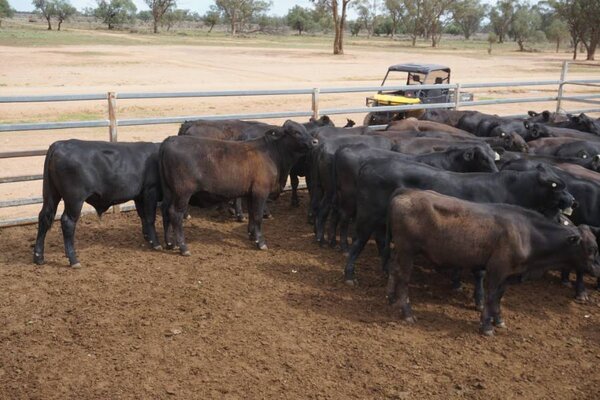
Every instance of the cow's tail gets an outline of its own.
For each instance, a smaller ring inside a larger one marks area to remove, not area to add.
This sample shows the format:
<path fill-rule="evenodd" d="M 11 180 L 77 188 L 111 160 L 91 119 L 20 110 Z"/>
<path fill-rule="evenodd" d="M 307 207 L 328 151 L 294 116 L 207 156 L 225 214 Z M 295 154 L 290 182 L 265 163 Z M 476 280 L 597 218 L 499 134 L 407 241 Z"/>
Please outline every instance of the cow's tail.
<path fill-rule="evenodd" d="M 60 192 L 55 183 L 50 170 L 51 163 L 59 143 L 53 143 L 47 151 L 44 163 L 43 176 L 43 186 L 42 190 L 43 196 L 43 204 L 42 209 L 39 215 L 39 222 L 46 225 L 49 228 L 52 224 L 57 211 L 58 205 L 61 200 Z"/>
<path fill-rule="evenodd" d="M 178 132 L 178 136 L 182 135 L 186 135 L 187 130 L 192 126 L 193 126 L 195 122 L 193 121 L 184 121 L 183 125 L 182 123 L 181 125 Z"/>

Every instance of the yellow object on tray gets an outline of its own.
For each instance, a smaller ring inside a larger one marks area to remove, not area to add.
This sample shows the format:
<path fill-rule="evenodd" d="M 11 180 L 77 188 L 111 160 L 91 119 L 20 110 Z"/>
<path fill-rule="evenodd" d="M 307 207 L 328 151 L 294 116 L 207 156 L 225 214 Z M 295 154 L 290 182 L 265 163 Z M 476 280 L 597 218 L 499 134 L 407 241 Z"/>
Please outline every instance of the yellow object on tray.
<path fill-rule="evenodd" d="M 376 94 L 372 97 L 379 102 L 383 103 L 396 104 L 416 104 L 420 103 L 420 98 L 413 98 L 397 95 Z"/>

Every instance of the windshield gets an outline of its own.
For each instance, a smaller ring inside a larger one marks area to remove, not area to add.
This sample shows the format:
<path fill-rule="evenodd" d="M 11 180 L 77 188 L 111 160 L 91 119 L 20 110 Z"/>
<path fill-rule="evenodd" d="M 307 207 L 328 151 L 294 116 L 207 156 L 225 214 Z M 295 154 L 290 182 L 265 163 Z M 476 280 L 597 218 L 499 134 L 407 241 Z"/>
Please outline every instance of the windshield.
<path fill-rule="evenodd" d="M 414 85 L 418 85 L 422 84 L 425 80 L 427 76 L 425 74 L 417 73 L 410 73 L 395 71 L 390 71 L 382 83 L 382 86 L 391 86 Z"/>
<path fill-rule="evenodd" d="M 449 82 L 449 73 L 445 71 L 441 70 L 436 70 L 438 71 L 433 71 L 429 73 L 425 82 L 423 83 L 428 84 L 448 84 Z"/>

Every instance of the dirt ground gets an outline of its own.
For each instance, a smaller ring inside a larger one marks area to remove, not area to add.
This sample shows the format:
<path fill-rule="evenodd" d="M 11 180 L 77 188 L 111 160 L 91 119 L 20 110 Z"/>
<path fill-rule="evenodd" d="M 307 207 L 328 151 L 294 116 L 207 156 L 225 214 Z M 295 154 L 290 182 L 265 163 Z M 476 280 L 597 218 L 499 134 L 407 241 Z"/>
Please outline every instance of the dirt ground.
<path fill-rule="evenodd" d="M 477 334 L 478 316 L 471 301 L 472 287 L 469 283 L 462 292 L 452 292 L 447 277 L 425 269 L 416 271 L 411 291 L 417 324 L 409 325 L 393 320 L 384 297 L 384 279 L 380 271 L 374 245 L 369 245 L 357 264 L 359 287 L 349 288 L 341 281 L 343 258 L 339 251 L 316 246 L 303 209 L 290 209 L 288 193 L 273 205 L 274 219 L 266 221 L 265 232 L 270 249 L 264 253 L 254 249 L 245 237 L 245 224 L 238 224 L 212 210 L 194 211 L 185 228 L 192 255 L 186 258 L 169 252 L 153 252 L 143 246 L 136 213 L 107 214 L 100 220 L 94 216 L 83 217 L 77 231 L 77 246 L 83 268 L 75 271 L 66 266 L 58 225 L 48 234 L 45 267 L 34 266 L 30 258 L 37 228 L 33 226 L 0 229 L 0 399 L 195 398 L 430 399 L 597 399 L 600 394 L 600 294 L 594 291 L 586 305 L 574 302 L 572 289 L 560 286 L 556 275 L 508 289 L 503 306 L 508 327 L 490 339 Z"/>
<path fill-rule="evenodd" d="M 562 61 L 570 58 L 568 53 L 523 53 L 501 50 L 490 56 L 482 49 L 437 49 L 398 47 L 377 42 L 373 48 L 348 44 L 345 56 L 331 56 L 328 42 L 315 46 L 312 42 L 305 48 L 251 47 L 252 39 L 240 39 L 239 46 L 189 45 L 183 37 L 180 44 L 152 45 L 152 35 L 109 34 L 105 32 L 85 31 L 90 35 L 95 35 L 98 44 L 28 47 L 0 46 L 0 96 L 118 92 L 165 92 L 211 90 L 300 88 L 379 85 L 389 65 L 404 62 L 441 63 L 452 67 L 452 82 L 512 81 L 558 79 Z M 117 118 L 211 115 L 279 111 L 306 111 L 310 109 L 310 96 L 262 96 L 264 97 L 136 100 L 117 100 Z M 0 123 L 87 120 L 107 119 L 107 107 L 104 101 L 81 102 L 0 104 Z M 108 140 L 107 128 L 52 131 L 8 132 L 0 134 L 0 151 L 46 149 L 53 141 L 69 138 Z M 177 132 L 178 124 L 119 128 L 119 141 L 159 141 Z M 0 159 L 0 177 L 42 174 L 43 156 L 17 159 Z M 500 88 L 474 91 L 476 98 L 482 100 L 500 97 L 537 97 L 554 95 L 557 89 L 549 86 L 507 90 Z M 0 185 L 0 199 L 14 199 L 41 196 L 41 181 Z M 365 93 L 320 95 L 321 109 L 364 106 Z M 528 110 L 554 108 L 553 103 L 479 107 L 484 111 L 507 115 L 524 113 Z M 39 209 L 39 205 L 0 209 L 0 219 L 35 216 Z M 570 77 L 600 77 L 600 68 L 573 66 Z M 131 43 L 138 38 L 141 44 L 127 45 L 103 44 L 107 38 L 122 37 Z M 360 123 L 364 115 L 335 115 L 335 123 L 343 125 L 347 116 Z M 577 93 L 588 89 L 570 86 L 567 93 Z M 581 104 L 569 104 L 571 108 L 587 107 Z M 270 120 L 279 124 L 283 120 Z"/>

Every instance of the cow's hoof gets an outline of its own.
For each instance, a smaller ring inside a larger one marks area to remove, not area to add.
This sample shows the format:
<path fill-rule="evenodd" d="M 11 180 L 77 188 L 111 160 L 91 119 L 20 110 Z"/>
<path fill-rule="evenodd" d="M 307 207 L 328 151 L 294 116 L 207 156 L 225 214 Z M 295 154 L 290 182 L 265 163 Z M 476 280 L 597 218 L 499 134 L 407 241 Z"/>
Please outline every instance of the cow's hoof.
<path fill-rule="evenodd" d="M 414 316 L 410 316 L 408 317 L 404 317 L 403 319 L 405 323 L 412 324 L 416 323 L 416 318 Z"/>
<path fill-rule="evenodd" d="M 268 248 L 266 244 L 267 243 L 263 243 L 261 244 L 257 243 L 257 246 L 259 250 L 268 250 Z"/>
<path fill-rule="evenodd" d="M 263 219 L 266 219 L 271 220 L 275 218 L 271 215 L 273 214 L 267 214 L 269 215 L 265 215 L 264 214 Z"/>
<path fill-rule="evenodd" d="M 577 302 L 585 302 L 589 301 L 589 296 L 586 291 L 581 293 L 577 294 L 576 298 L 575 298 Z"/>
<path fill-rule="evenodd" d="M 81 268 L 81 263 L 77 262 L 78 263 L 72 264 L 69 266 L 74 269 L 78 269 Z"/>
<path fill-rule="evenodd" d="M 245 222 L 246 220 L 246 219 L 243 215 L 241 216 L 236 216 L 236 221 L 239 222 Z"/>
<path fill-rule="evenodd" d="M 506 323 L 502 320 L 495 322 L 495 327 L 501 329 L 507 329 L 507 327 Z"/>
<path fill-rule="evenodd" d="M 346 279 L 345 282 L 345 284 L 351 287 L 354 287 L 358 285 L 358 282 L 354 279 Z"/>
<path fill-rule="evenodd" d="M 45 262 L 44 258 L 36 255 L 34 255 L 33 262 L 37 265 L 41 265 L 45 264 Z"/>
<path fill-rule="evenodd" d="M 180 252 L 181 255 L 187 257 L 191 256 L 191 252 L 188 250 L 184 250 Z"/>
<path fill-rule="evenodd" d="M 482 335 L 487 336 L 489 337 L 494 336 L 494 329 L 482 329 L 481 332 Z"/>
<path fill-rule="evenodd" d="M 478 311 L 483 311 L 484 307 L 483 304 L 480 304 L 476 303 L 475 306 Z"/>
<path fill-rule="evenodd" d="M 153 250 L 158 251 L 162 251 L 163 249 L 161 245 L 159 244 L 160 245 L 156 245 L 152 247 Z"/>
<path fill-rule="evenodd" d="M 190 214 L 186 214 L 185 218 L 186 220 L 190 220 L 192 218 Z"/>
<path fill-rule="evenodd" d="M 571 286 L 571 282 L 568 280 L 562 280 L 561 283 L 562 286 L 569 287 Z"/>

